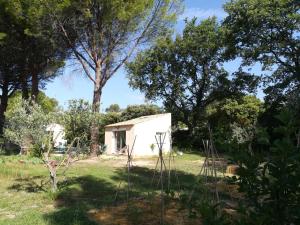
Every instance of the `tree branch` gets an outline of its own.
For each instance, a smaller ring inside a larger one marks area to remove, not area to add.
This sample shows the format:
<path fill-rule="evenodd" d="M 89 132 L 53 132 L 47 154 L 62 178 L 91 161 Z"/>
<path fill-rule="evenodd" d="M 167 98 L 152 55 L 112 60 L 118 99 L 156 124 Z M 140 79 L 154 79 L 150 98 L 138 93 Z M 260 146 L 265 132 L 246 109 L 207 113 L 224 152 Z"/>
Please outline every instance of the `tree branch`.
<path fill-rule="evenodd" d="M 138 37 L 136 41 L 126 55 L 120 62 L 111 72 L 107 78 L 106 78 L 107 80 L 111 78 L 116 71 L 131 57 L 136 48 L 140 43 L 140 42 L 144 37 L 146 33 L 156 17 L 157 14 L 159 10 L 159 7 L 161 3 L 161 1 L 159 1 L 156 7 L 150 20 L 147 24 L 139 37 Z"/>
<path fill-rule="evenodd" d="M 66 42 L 72 50 L 75 56 L 81 64 L 85 72 L 88 77 L 94 84 L 96 83 L 94 79 L 91 75 L 87 66 L 87 65 L 94 71 L 95 71 L 95 67 L 78 51 L 70 39 L 63 25 L 60 20 L 59 20 L 55 14 L 52 14 L 54 17 L 65 38 Z M 52 10 L 46 4 L 46 6 L 50 12 Z M 86 48 L 81 44 L 84 50 Z M 88 52 L 87 53 L 88 55 Z"/>

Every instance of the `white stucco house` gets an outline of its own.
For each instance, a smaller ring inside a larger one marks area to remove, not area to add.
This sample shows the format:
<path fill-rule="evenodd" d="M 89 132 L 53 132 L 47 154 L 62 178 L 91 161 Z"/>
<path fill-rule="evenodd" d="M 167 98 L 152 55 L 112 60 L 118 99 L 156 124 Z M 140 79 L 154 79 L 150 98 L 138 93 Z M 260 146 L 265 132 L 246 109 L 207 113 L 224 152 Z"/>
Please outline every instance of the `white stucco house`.
<path fill-rule="evenodd" d="M 50 124 L 46 127 L 46 131 L 51 132 L 53 136 L 52 139 L 54 144 L 54 148 L 61 148 L 66 146 L 67 142 L 68 141 L 64 139 L 65 137 L 64 127 L 62 125 L 54 123 L 51 124 Z"/>
<path fill-rule="evenodd" d="M 169 152 L 171 149 L 171 113 L 164 113 L 166 114 L 161 114 L 146 116 L 141 117 L 130 120 L 112 124 L 105 126 L 105 136 L 106 154 L 116 154 L 125 153 L 127 149 L 132 149 L 132 155 L 137 156 L 145 156 L 158 155 L 158 147 L 156 143 L 155 135 L 162 132 L 165 133 L 165 138 L 163 146 L 163 152 Z"/>

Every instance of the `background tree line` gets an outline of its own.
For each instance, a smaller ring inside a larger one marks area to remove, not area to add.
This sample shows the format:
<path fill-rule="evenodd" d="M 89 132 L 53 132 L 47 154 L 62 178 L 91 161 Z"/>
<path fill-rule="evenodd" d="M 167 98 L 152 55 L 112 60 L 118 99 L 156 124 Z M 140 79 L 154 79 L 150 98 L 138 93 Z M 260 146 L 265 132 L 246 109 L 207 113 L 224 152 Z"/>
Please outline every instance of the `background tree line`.
<path fill-rule="evenodd" d="M 113 104 L 106 108 L 106 113 L 100 113 L 96 115 L 92 112 L 92 106 L 87 102 L 83 100 L 73 100 L 69 102 L 68 108 L 64 114 L 64 122 L 61 122 L 65 125 L 66 131 L 66 136 L 68 140 L 72 140 L 74 138 L 84 134 L 86 135 L 86 143 L 88 146 L 91 140 L 89 129 L 91 125 L 95 120 L 98 124 L 99 128 L 99 140 L 101 145 L 104 145 L 104 136 L 105 126 L 111 124 L 128 120 L 143 116 L 144 116 L 162 113 L 165 111 L 156 105 L 151 104 L 131 105 L 127 106 L 125 109 L 121 109 L 118 104 Z"/>
<path fill-rule="evenodd" d="M 96 123 L 99 127 L 99 145 L 104 146 L 104 131 L 106 125 L 132 119 L 143 116 L 162 113 L 165 111 L 156 105 L 151 104 L 129 105 L 125 109 L 121 109 L 118 104 L 112 104 L 107 108 L 105 113 L 93 113 L 92 106 L 89 102 L 82 99 L 76 100 L 70 100 L 65 110 L 59 107 L 57 100 L 47 97 L 41 90 L 38 96 L 36 103 L 22 99 L 21 92 L 16 91 L 9 99 L 6 114 L 6 125 L 4 131 L 4 138 L 20 148 L 11 148 L 3 149 L 7 154 L 18 153 L 23 149 L 28 149 L 28 151 L 23 151 L 24 154 L 28 154 L 34 156 L 38 156 L 43 140 L 40 138 L 35 141 L 34 137 L 39 137 L 36 133 L 40 133 L 45 136 L 46 128 L 52 123 L 58 123 L 64 127 L 65 137 L 68 145 L 75 139 L 79 138 L 81 142 L 74 142 L 74 148 L 79 143 L 81 148 L 85 153 L 89 153 L 89 146 L 91 142 L 90 127 L 92 123 Z M 96 154 L 99 154 L 100 147 Z"/>

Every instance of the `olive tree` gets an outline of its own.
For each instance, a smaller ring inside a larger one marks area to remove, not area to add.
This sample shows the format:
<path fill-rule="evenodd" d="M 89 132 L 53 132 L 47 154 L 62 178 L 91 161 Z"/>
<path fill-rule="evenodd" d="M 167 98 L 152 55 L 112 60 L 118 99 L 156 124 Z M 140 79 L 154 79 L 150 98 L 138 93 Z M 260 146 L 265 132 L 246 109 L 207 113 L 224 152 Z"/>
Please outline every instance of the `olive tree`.
<path fill-rule="evenodd" d="M 75 137 L 70 144 L 65 153 L 59 160 L 54 160 L 51 156 L 54 149 L 52 142 L 53 142 L 53 136 L 51 132 L 47 131 L 47 126 L 49 125 L 57 119 L 58 114 L 50 113 L 45 113 L 40 105 L 39 105 L 34 102 L 20 99 L 17 103 L 15 107 L 7 112 L 7 119 L 4 131 L 4 137 L 9 141 L 19 146 L 21 149 L 20 153 L 26 153 L 29 147 L 36 145 L 39 152 L 38 156 L 40 157 L 48 170 L 52 187 L 52 191 L 57 191 L 57 172 L 60 167 L 65 172 L 73 162 L 77 160 L 72 151 L 74 143 L 80 143 L 80 137 Z"/>
<path fill-rule="evenodd" d="M 27 153 L 27 149 L 29 149 L 34 144 L 42 146 L 48 133 L 46 129 L 47 125 L 50 124 L 53 119 L 51 114 L 45 114 L 41 106 L 33 102 L 27 101 L 20 98 L 14 103 L 15 107 L 11 109 L 6 112 L 7 119 L 4 131 L 4 137 L 9 141 L 19 146 L 21 150 L 19 154 Z"/>

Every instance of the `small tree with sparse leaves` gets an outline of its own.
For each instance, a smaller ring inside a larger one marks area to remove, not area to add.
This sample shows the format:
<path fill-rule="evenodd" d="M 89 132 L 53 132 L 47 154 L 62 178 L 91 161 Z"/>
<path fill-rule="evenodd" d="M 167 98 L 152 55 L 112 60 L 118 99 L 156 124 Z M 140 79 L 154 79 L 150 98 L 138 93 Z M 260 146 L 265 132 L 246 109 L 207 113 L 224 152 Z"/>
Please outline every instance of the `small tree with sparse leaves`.
<path fill-rule="evenodd" d="M 58 161 L 50 157 L 54 150 L 53 143 L 52 144 L 53 138 L 52 133 L 47 131 L 47 125 L 48 125 L 56 120 L 58 115 L 46 113 L 42 110 L 41 106 L 33 102 L 20 99 L 17 103 L 15 108 L 7 112 L 8 116 L 4 133 L 5 138 L 9 141 L 19 146 L 21 149 L 20 153 L 26 153 L 29 147 L 34 145 L 38 146 L 39 155 L 49 172 L 50 180 L 53 192 L 57 191 L 57 182 L 58 184 L 57 173 L 58 169 L 63 169 L 62 174 L 64 174 L 71 164 L 79 159 L 77 152 L 78 148 L 74 151 L 72 147 L 76 144 L 77 147 L 82 145 L 81 137 L 75 137 L 68 147 L 64 155 Z"/>
<path fill-rule="evenodd" d="M 45 128 L 53 121 L 53 115 L 44 113 L 44 112 L 40 105 L 36 104 L 36 103 L 19 99 L 16 103 L 14 108 L 10 110 L 6 113 L 7 117 L 6 125 L 4 131 L 4 136 L 8 141 L 17 145 L 20 147 L 20 154 L 28 153 L 27 149 L 29 149 L 34 145 L 42 146 L 45 140 L 45 137 L 49 135 Z"/>

